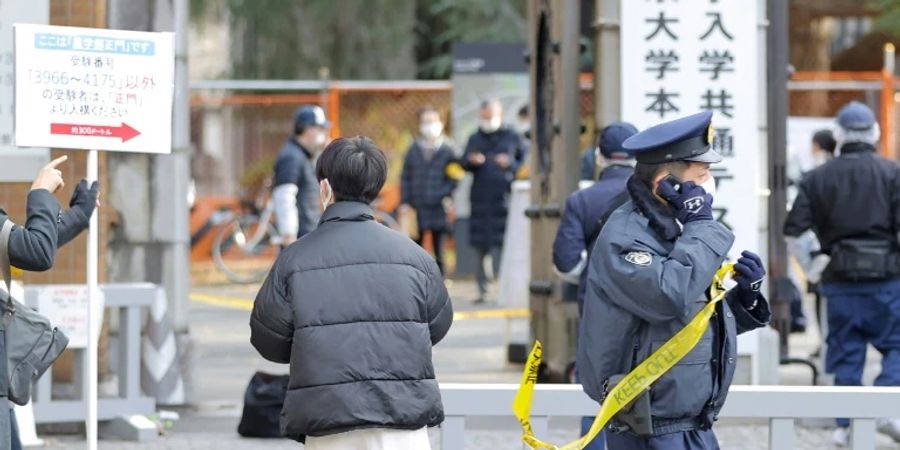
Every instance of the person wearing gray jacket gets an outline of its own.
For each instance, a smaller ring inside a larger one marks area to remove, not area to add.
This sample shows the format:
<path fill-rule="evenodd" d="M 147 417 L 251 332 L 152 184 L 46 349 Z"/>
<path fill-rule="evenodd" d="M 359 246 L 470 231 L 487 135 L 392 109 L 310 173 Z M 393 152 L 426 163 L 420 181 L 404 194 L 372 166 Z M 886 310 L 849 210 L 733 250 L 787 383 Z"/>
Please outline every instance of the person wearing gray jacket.
<path fill-rule="evenodd" d="M 627 139 L 622 146 L 636 154 L 635 174 L 626 182 L 630 200 L 612 214 L 597 239 L 588 267 L 587 286 L 577 352 L 577 369 L 586 394 L 600 403 L 619 376 L 627 374 L 685 326 L 709 300 L 706 294 L 714 275 L 726 259 L 735 238 L 729 229 L 712 219 L 712 204 L 715 185 L 708 166 L 722 160 L 709 146 L 711 114 L 707 112 L 655 126 Z M 700 343 L 634 402 L 634 406 L 616 415 L 606 437 L 609 450 L 674 449 L 719 449 L 718 442 L 711 428 L 725 400 L 734 373 L 736 358 L 736 334 L 765 325 L 771 316 L 767 302 L 760 292 L 765 272 L 758 256 L 745 250 L 735 266 L 735 286 L 718 306 Z"/>
<path fill-rule="evenodd" d="M 257 295 L 250 320 L 252 345 L 268 360 L 290 364 L 290 377 L 282 414 L 282 431 L 286 437 L 306 443 L 305 449 L 417 450 L 430 448 L 426 427 L 439 425 L 445 417 L 432 362 L 432 347 L 447 334 L 453 318 L 452 304 L 435 260 L 409 238 L 375 222 L 370 204 L 380 192 L 388 173 L 385 155 L 366 137 L 336 139 L 324 150 L 317 163 L 321 202 L 326 208 L 318 227 L 283 251 Z"/>

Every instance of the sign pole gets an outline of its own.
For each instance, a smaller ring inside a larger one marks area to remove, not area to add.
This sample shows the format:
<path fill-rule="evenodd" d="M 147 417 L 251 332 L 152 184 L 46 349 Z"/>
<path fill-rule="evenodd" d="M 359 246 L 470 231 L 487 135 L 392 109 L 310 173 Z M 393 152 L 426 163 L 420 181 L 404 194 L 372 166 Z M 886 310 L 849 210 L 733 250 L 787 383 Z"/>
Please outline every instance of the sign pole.
<path fill-rule="evenodd" d="M 87 390 L 85 394 L 87 409 L 86 428 L 87 450 L 97 450 L 98 440 L 97 432 L 98 420 L 97 404 L 98 400 L 98 355 L 99 319 L 95 313 L 94 302 L 98 301 L 98 261 L 99 245 L 98 212 L 96 208 L 90 219 L 87 254 L 88 315 L 87 370 Z M 87 179 L 89 183 L 98 180 L 98 150 L 89 150 L 87 161 Z"/>

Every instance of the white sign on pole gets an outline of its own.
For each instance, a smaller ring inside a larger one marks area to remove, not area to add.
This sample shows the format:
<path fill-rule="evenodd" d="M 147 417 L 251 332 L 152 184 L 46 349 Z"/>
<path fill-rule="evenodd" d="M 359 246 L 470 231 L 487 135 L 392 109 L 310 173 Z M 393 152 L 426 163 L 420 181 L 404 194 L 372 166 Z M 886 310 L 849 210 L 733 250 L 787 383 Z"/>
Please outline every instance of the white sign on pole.
<path fill-rule="evenodd" d="M 713 111 L 714 140 L 711 147 L 724 156 L 724 162 L 711 166 L 718 185 L 714 206 L 717 219 L 734 231 L 736 237 L 731 256 L 735 257 L 743 250 L 759 251 L 759 156 L 758 101 L 761 96 L 758 82 L 757 2 L 740 0 L 686 1 L 623 1 L 621 15 L 622 88 L 621 93 L 622 119 L 634 124 L 640 129 L 705 110 Z"/>
<path fill-rule="evenodd" d="M 98 318 L 98 322 L 102 321 L 103 307 L 105 303 L 102 291 L 98 291 L 97 297 L 93 302 L 89 302 L 88 295 L 88 287 L 84 285 L 50 285 L 40 291 L 37 301 L 37 310 L 47 317 L 53 325 L 59 328 L 69 339 L 68 348 L 88 348 L 88 317 L 85 313 L 91 305 L 94 316 Z M 99 338 L 100 326 L 95 328 L 93 339 L 96 343 Z"/>
<path fill-rule="evenodd" d="M 30 182 L 37 173 L 49 160 L 49 149 L 32 149 L 25 151 L 14 146 L 14 42 L 13 23 L 22 22 L 46 24 L 49 17 L 49 0 L 37 0 L 33 1 L 0 1 L 0 158 L 4 162 L 0 167 L 0 182 Z"/>
<path fill-rule="evenodd" d="M 21 24 L 15 24 L 16 144 L 20 146 L 46 146 L 58 148 L 91 149 L 128 152 L 171 153 L 171 116 L 174 85 L 174 57 L 173 34 Z"/>

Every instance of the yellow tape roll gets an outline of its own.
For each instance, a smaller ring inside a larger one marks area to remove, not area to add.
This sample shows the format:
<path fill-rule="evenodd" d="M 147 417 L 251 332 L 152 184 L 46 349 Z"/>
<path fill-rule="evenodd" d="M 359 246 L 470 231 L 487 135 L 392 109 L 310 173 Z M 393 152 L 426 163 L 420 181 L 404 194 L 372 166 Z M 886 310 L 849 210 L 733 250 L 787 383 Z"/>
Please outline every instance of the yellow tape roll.
<path fill-rule="evenodd" d="M 709 325 L 709 321 L 715 310 L 715 305 L 724 298 L 725 293 L 722 283 L 727 276 L 733 272 L 733 264 L 727 264 L 718 270 L 710 287 L 710 301 L 695 316 L 688 324 L 629 373 L 609 391 L 587 434 L 576 440 L 562 446 L 558 446 L 538 439 L 534 435 L 530 423 L 530 411 L 533 398 L 534 387 L 537 381 L 537 372 L 542 358 L 542 345 L 537 340 L 527 360 L 520 385 L 513 402 L 513 411 L 523 428 L 523 441 L 533 449 L 566 450 L 581 450 L 596 437 L 616 414 L 650 387 L 659 378 L 692 350 L 703 336 Z"/>

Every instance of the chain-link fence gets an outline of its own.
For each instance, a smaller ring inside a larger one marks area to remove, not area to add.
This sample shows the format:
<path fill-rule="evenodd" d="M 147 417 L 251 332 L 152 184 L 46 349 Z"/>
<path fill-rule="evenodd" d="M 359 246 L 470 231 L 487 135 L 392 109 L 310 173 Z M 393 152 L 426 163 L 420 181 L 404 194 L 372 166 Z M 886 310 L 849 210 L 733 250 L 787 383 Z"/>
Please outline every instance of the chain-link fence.
<path fill-rule="evenodd" d="M 323 107 L 333 124 L 333 136 L 365 135 L 374 140 L 387 154 L 390 166 L 388 180 L 383 196 L 385 209 L 391 210 L 397 199 L 397 188 L 404 154 L 418 132 L 418 110 L 427 105 L 436 108 L 444 118 L 448 134 L 452 133 L 450 83 L 411 82 L 400 84 L 340 87 L 341 83 L 334 83 L 325 90 L 294 91 L 290 93 L 236 94 L 223 90 L 200 90 L 192 97 L 192 140 L 194 147 L 193 173 L 199 196 L 251 196 L 262 186 L 262 182 L 270 175 L 277 153 L 292 131 L 292 114 L 302 104 L 315 104 Z M 589 118 L 593 111 L 592 93 L 588 82 L 582 85 L 581 109 L 586 129 L 582 139 L 582 148 L 587 148 L 594 139 L 593 121 Z"/>

